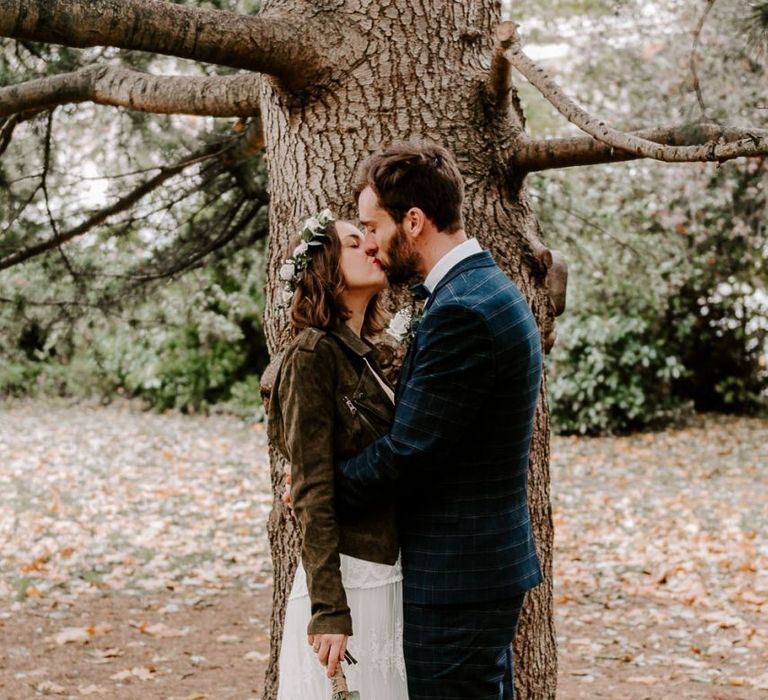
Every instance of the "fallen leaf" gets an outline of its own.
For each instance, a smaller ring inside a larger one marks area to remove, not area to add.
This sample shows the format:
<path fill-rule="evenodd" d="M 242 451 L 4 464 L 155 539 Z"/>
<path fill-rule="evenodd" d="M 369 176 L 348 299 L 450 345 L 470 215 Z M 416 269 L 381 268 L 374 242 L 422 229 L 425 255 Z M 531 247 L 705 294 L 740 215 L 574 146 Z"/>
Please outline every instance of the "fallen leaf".
<path fill-rule="evenodd" d="M 655 685 L 659 682 L 657 678 L 650 676 L 631 676 L 626 678 L 626 682 L 631 683 L 635 683 L 645 685 Z"/>
<path fill-rule="evenodd" d="M 134 677 L 144 681 L 152 679 L 154 676 L 155 668 L 151 666 L 145 666 L 141 667 L 135 667 L 129 670 L 124 670 L 110 676 L 110 679 L 119 681 L 128 679 Z"/>
<path fill-rule="evenodd" d="M 91 637 L 86 628 L 82 628 L 66 627 L 57 634 L 52 637 L 53 641 L 60 645 L 71 643 L 75 643 L 84 644 L 89 642 Z"/>
<path fill-rule="evenodd" d="M 152 625 L 139 627 L 141 632 L 157 638 L 175 638 L 185 636 L 189 631 L 185 629 L 174 629 L 169 627 L 163 623 L 157 623 Z"/>

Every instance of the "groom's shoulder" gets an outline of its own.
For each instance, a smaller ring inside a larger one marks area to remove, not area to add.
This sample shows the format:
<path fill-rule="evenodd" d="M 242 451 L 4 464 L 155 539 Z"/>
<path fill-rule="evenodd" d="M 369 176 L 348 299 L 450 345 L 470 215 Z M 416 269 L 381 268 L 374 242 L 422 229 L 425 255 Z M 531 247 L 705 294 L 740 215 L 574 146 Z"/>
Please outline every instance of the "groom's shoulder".
<path fill-rule="evenodd" d="M 520 290 L 501 268 L 493 260 L 488 264 L 476 266 L 465 270 L 450 285 L 449 294 L 456 302 L 475 307 L 496 306 L 501 303 L 514 301 L 522 297 Z"/>

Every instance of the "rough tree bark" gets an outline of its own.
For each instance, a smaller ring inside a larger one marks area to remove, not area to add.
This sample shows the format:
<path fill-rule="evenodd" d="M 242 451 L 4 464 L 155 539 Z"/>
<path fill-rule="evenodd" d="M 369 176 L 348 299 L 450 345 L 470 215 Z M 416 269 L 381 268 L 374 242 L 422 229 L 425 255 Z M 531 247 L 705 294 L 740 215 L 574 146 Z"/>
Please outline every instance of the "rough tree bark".
<path fill-rule="evenodd" d="M 343 216 L 355 217 L 349 184 L 357 162 L 385 142 L 419 135 L 444 143 L 455 153 L 466 183 L 466 229 L 487 247 L 528 298 L 541 329 L 545 350 L 554 344 L 554 317 L 564 309 L 566 272 L 561 256 L 545 247 L 524 186 L 527 171 L 645 157 L 667 160 L 706 160 L 768 154 L 768 138 L 763 130 L 732 130 L 710 125 L 645 130 L 629 135 L 610 129 L 577 106 L 523 54 L 513 26 L 500 23 L 500 0 L 266 0 L 259 17 L 246 17 L 153 0 L 0 0 L 0 36 L 77 46 L 109 46 L 154 52 L 260 72 L 220 79 L 171 78 L 101 67 L 0 89 L 0 154 L 7 147 L 16 126 L 36 112 L 64 102 L 91 101 L 149 111 L 203 113 L 252 117 L 239 142 L 216 155 L 229 163 L 249 156 L 265 142 L 269 170 L 271 228 L 266 332 L 271 355 L 278 355 L 287 337 L 287 317 L 277 304 L 277 271 L 300 219 L 328 206 Z M 517 640 L 519 698 L 555 698 L 557 665 L 552 596 L 553 533 L 549 493 L 549 409 L 543 385 L 530 459 L 530 508 L 546 581 L 528 596 Z M 284 605 L 296 565 L 299 538 L 293 521 L 276 496 L 269 529 L 275 568 L 271 660 L 263 697 L 273 699 L 277 686 L 276 659 L 281 637 Z M 511 80 L 512 67 L 527 75 L 548 99 L 589 133 L 590 137 L 531 141 L 524 131 L 524 117 Z M 76 237 L 126 207 L 192 161 L 173 164 L 119 202 L 65 233 L 30 243 L 0 260 L 0 269 L 20 263 Z M 273 457 L 272 480 L 276 495 L 282 491 L 282 465 Z"/>
<path fill-rule="evenodd" d="M 538 260 L 543 244 L 539 241 L 536 221 L 521 178 L 508 167 L 507 155 L 523 136 L 522 115 L 498 104 L 486 87 L 496 25 L 500 20 L 499 4 L 490 0 L 468 3 L 463 0 L 380 0 L 363 2 L 336 2 L 336 18 L 348 36 L 366 36 L 364 54 L 354 65 L 343 61 L 323 86 L 297 96 L 265 81 L 261 104 L 268 155 L 271 204 L 271 249 L 269 266 L 272 276 L 285 256 L 299 219 L 328 205 L 345 216 L 354 216 L 349 184 L 358 161 L 384 142 L 420 134 L 445 144 L 456 154 L 466 185 L 465 213 L 467 230 L 490 251 L 528 297 L 545 336 L 551 335 L 553 312 L 544 282 L 546 269 Z M 529 596 L 517 641 L 519 698 L 554 698 L 556 678 L 556 648 L 553 621 L 551 568 L 553 535 L 549 494 L 549 411 L 543 390 L 530 462 L 530 506 L 546 581 Z M 277 501 L 269 527 L 275 554 L 275 611 L 282 612 L 296 564 L 297 535 L 291 517 Z M 286 318 L 277 303 L 279 287 L 271 287 L 265 325 L 271 354 L 277 353 L 285 341 Z M 277 616 L 272 625 L 274 664 L 281 634 L 282 618 Z M 288 11 L 295 2 L 273 0 L 265 4 L 265 11 Z M 272 671 L 267 680 L 266 697 L 273 697 L 276 679 Z M 272 471 L 276 492 L 282 491 L 280 468 Z M 352 57 L 358 47 L 350 46 Z"/>

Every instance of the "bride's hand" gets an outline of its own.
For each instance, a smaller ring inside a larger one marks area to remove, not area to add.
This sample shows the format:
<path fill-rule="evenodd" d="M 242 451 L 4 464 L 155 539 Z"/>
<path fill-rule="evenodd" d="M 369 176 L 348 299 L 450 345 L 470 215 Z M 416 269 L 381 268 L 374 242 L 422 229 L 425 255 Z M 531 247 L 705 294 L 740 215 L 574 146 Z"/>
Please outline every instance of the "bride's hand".
<path fill-rule="evenodd" d="M 292 482 L 291 470 L 291 466 L 288 464 L 284 466 L 285 484 L 281 499 L 284 504 L 292 509 L 293 505 L 290 489 Z"/>
<path fill-rule="evenodd" d="M 336 666 L 344 656 L 348 641 L 348 636 L 343 634 L 317 634 L 308 636 L 309 643 L 313 648 L 322 664 L 327 667 L 327 674 L 328 678 L 332 678 L 336 671 Z"/>

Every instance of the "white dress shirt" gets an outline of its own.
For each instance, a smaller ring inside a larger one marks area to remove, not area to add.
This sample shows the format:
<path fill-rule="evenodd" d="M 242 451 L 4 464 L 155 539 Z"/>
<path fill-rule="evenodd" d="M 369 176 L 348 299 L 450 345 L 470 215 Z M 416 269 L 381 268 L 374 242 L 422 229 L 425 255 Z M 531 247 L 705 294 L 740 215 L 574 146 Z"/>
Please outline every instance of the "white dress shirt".
<path fill-rule="evenodd" d="M 424 284 L 431 294 L 446 274 L 461 261 L 477 253 L 482 252 L 482 248 L 476 239 L 470 238 L 454 248 L 444 255 L 431 270 L 424 281 Z"/>

